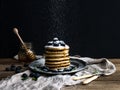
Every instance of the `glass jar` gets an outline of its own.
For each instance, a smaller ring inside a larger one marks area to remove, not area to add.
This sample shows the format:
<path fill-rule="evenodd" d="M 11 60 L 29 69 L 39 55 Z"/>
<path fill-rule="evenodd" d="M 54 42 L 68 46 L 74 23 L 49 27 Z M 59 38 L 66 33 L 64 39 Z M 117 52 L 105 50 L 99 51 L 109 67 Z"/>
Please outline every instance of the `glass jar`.
<path fill-rule="evenodd" d="M 21 46 L 18 53 L 18 60 L 22 62 L 30 62 L 35 60 L 36 58 L 35 54 L 32 49 L 32 43 L 25 43 L 25 44 L 27 48 L 26 50 L 22 44 Z"/>

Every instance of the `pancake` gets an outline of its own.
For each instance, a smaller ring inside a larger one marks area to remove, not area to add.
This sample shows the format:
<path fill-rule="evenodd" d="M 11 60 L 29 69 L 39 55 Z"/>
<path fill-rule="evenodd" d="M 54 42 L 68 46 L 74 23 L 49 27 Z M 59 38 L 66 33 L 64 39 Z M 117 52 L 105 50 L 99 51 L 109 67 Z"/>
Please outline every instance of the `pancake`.
<path fill-rule="evenodd" d="M 45 55 L 44 53 L 45 59 L 45 66 L 49 68 L 50 69 L 62 69 L 67 67 L 70 66 L 70 62 L 69 51 L 69 46 L 67 44 L 66 45 L 64 41 L 58 40 L 58 38 L 54 38 L 53 41 L 49 41 L 45 47 Z"/>
<path fill-rule="evenodd" d="M 45 60 L 48 61 L 60 61 L 69 60 L 71 58 L 67 57 L 64 57 L 60 58 L 62 57 L 58 58 L 54 57 L 55 58 L 49 58 L 45 57 Z"/>
<path fill-rule="evenodd" d="M 65 53 L 61 54 L 45 54 L 46 59 L 47 58 L 51 57 L 52 59 L 52 57 L 59 58 L 65 57 L 69 55 L 68 53 L 64 54 Z"/>
<path fill-rule="evenodd" d="M 60 62 L 58 61 L 54 62 L 46 61 L 46 64 L 51 65 L 56 65 L 61 64 L 70 63 L 68 59 L 68 61 L 64 60 L 66 61 L 62 61 Z"/>
<path fill-rule="evenodd" d="M 46 50 L 45 53 L 48 54 L 64 54 L 69 53 L 69 50 L 65 50 L 59 51 L 55 50 L 51 51 L 50 50 Z"/>

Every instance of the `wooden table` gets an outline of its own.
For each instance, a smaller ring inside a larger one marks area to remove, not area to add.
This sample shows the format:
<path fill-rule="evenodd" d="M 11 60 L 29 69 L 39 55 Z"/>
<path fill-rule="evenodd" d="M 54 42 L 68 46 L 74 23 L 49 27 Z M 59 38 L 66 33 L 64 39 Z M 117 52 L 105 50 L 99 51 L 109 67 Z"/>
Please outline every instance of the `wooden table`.
<path fill-rule="evenodd" d="M 117 70 L 113 75 L 107 76 L 103 76 L 94 81 L 87 85 L 79 85 L 81 84 L 76 85 L 63 87 L 62 90 L 120 90 L 120 59 L 109 59 L 110 61 L 114 63 L 117 69 Z M 2 79 L 12 75 L 15 74 L 14 71 L 5 71 L 5 68 L 11 65 L 12 64 L 19 65 L 23 66 L 23 63 L 19 63 L 21 62 L 14 60 L 16 59 L 8 58 L 1 58 L 0 61 L 0 79 Z"/>

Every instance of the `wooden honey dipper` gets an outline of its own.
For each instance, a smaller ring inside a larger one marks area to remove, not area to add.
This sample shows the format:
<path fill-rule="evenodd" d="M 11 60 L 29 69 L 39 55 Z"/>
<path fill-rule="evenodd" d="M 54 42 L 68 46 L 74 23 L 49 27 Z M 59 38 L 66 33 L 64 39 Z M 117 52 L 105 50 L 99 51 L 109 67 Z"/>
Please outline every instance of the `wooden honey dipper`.
<path fill-rule="evenodd" d="M 20 36 L 18 32 L 18 29 L 17 28 L 13 28 L 14 33 L 16 34 L 20 41 L 25 51 L 26 56 L 29 61 L 32 61 L 36 59 L 36 57 L 33 52 L 29 49 L 27 47 Z"/>

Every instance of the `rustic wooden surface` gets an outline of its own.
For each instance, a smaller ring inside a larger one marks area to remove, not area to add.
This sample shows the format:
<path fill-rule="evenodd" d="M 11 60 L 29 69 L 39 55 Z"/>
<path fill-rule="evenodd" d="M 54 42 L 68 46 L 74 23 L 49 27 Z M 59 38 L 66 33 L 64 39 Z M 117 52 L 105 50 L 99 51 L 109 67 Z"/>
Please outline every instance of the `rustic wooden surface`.
<path fill-rule="evenodd" d="M 85 85 L 77 84 L 79 85 L 67 86 L 63 87 L 62 90 L 120 90 L 120 59 L 109 59 L 110 61 L 114 63 L 117 69 L 117 70 L 113 75 L 107 76 L 102 76 L 98 78 L 98 79 L 94 81 L 89 84 Z M 1 58 L 0 61 L 0 80 L 4 78 L 8 77 L 14 74 L 15 74 L 13 70 L 13 72 L 11 71 L 7 72 L 6 70 L 5 72 L 5 68 L 11 65 L 12 64 L 19 65 L 23 66 L 23 63 L 21 63 L 18 61 L 14 59 L 8 58 Z"/>

